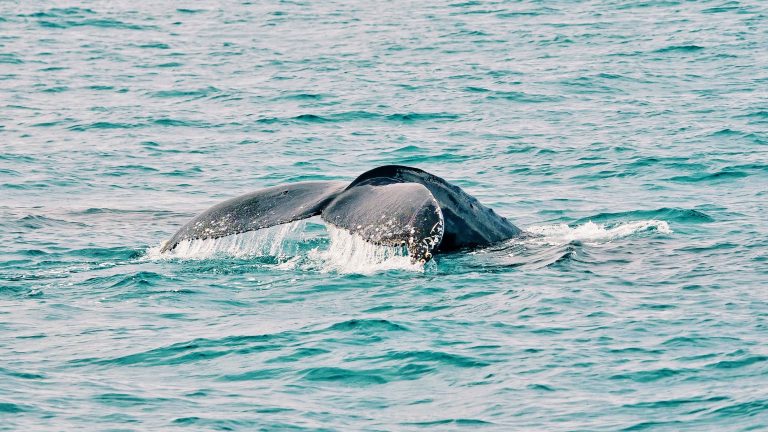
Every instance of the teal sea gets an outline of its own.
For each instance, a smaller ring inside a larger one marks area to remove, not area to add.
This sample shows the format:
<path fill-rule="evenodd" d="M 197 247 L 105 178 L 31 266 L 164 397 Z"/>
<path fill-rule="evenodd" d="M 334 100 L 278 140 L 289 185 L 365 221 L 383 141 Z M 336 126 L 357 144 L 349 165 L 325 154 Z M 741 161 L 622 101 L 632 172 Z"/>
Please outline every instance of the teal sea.
<path fill-rule="evenodd" d="M 762 0 L 410 1 L 207 1 L 185 2 L 10 0 L 0 2 L 0 430 L 249 430 L 768 431 L 768 3 Z M 159 253 L 159 246 L 194 215 L 226 199 L 272 185 L 308 180 L 347 180 L 385 163 L 416 166 L 448 179 L 533 235 L 480 250 L 442 255 L 421 268 L 378 247 L 358 245 L 314 219 L 233 238 L 203 241 L 171 255 Z"/>

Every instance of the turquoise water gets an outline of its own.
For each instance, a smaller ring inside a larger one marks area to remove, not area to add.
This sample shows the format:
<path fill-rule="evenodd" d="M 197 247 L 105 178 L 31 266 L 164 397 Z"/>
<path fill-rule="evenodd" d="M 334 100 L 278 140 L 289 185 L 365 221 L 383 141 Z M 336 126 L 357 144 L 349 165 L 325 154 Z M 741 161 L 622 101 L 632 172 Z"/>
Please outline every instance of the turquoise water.
<path fill-rule="evenodd" d="M 0 430 L 457 430 L 763 430 L 768 428 L 768 205 L 768 7 L 763 1 L 595 1 L 404 2 L 194 2 L 182 8 L 169 2 L 4 1 L 0 9 Z M 351 179 L 371 167 L 393 163 L 417 166 L 450 180 L 536 236 L 471 253 L 444 255 L 420 269 L 382 250 L 357 245 L 315 220 L 240 238 L 197 244 L 173 257 L 157 253 L 159 245 L 195 214 L 222 200 L 263 187 L 310 179 Z"/>

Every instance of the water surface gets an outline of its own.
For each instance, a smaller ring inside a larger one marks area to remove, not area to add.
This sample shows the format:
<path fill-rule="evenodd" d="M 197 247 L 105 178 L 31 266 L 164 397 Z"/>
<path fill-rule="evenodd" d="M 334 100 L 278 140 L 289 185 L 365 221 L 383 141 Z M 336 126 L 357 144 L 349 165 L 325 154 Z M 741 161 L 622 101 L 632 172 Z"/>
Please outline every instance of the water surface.
<path fill-rule="evenodd" d="M 768 271 L 768 133 L 768 7 L 761 1 L 593 1 L 343 2 L 196 2 L 186 6 L 122 1 L 33 1 L 0 2 L 0 429 L 241 430 L 759 430 L 768 428 Z M 417 166 L 452 181 L 539 238 L 509 242 L 486 250 L 443 256 L 421 269 L 382 250 L 366 249 L 313 220 L 244 238 L 199 245 L 176 257 L 158 256 L 157 247 L 193 215 L 222 200 L 263 187 L 294 181 L 351 179 L 369 168 L 392 163 Z"/>

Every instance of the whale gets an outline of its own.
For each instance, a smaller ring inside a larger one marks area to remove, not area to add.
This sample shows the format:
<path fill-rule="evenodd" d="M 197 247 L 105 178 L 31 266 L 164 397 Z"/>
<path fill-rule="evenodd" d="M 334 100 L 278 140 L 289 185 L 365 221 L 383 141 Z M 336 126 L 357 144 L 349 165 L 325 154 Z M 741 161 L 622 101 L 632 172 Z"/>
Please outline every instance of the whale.
<path fill-rule="evenodd" d="M 161 246 L 161 252 L 171 251 L 184 241 L 214 239 L 267 228 L 300 220 L 319 215 L 325 223 L 361 237 L 366 241 L 377 245 L 405 247 L 413 263 L 427 263 L 435 254 L 486 247 L 523 235 L 523 231 L 454 184 L 418 168 L 399 165 L 385 165 L 366 171 L 350 182 L 338 181 L 309 181 L 274 186 L 232 198 L 207 209 L 189 221 Z"/>

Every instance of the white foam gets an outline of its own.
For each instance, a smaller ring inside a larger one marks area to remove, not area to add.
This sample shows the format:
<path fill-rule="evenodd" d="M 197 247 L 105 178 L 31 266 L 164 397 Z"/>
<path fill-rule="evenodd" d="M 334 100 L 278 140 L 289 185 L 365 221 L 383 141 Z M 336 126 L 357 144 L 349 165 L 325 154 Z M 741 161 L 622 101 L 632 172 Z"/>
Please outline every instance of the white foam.
<path fill-rule="evenodd" d="M 360 236 L 329 225 L 325 226 L 330 240 L 322 246 L 314 248 L 307 253 L 301 250 L 302 239 L 300 235 L 305 225 L 304 220 L 261 230 L 214 239 L 185 241 L 181 242 L 171 251 L 161 252 L 163 243 L 148 249 L 144 258 L 150 260 L 166 260 L 170 259 L 201 260 L 219 257 L 249 258 L 256 257 L 275 257 L 277 261 L 275 268 L 285 270 L 304 268 L 328 272 L 370 274 L 381 271 L 394 270 L 424 271 L 424 265 L 412 263 L 406 248 L 376 245 L 366 241 Z"/>
<path fill-rule="evenodd" d="M 591 221 L 574 227 L 569 226 L 565 224 L 545 225 L 527 227 L 526 231 L 536 235 L 528 241 L 532 243 L 555 245 L 577 241 L 594 244 L 607 242 L 641 232 L 654 230 L 663 234 L 671 234 L 672 232 L 667 221 L 655 220 L 646 220 L 625 222 L 612 226 L 608 226 L 604 224 L 598 224 Z"/>
<path fill-rule="evenodd" d="M 376 245 L 366 241 L 359 235 L 352 234 L 342 229 L 327 224 L 326 228 L 331 239 L 327 250 L 313 249 L 308 256 L 319 265 L 320 270 L 326 272 L 333 271 L 341 273 L 371 274 L 376 272 L 388 270 L 406 270 L 424 272 L 423 264 L 412 263 L 406 247 L 397 247 Z"/>

